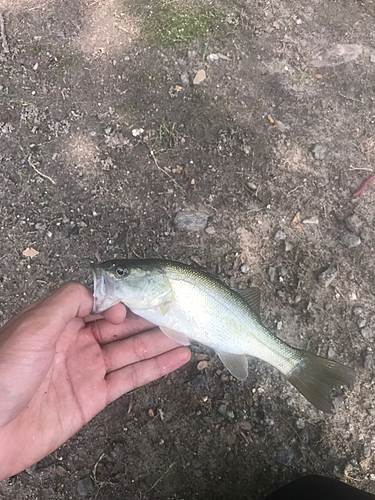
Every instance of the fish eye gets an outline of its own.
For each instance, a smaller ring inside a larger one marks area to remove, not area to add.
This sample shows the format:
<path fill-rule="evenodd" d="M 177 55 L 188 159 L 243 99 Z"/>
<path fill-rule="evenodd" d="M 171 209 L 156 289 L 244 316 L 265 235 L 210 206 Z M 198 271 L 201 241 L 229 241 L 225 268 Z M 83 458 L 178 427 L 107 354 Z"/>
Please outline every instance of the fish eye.
<path fill-rule="evenodd" d="M 123 267 L 118 267 L 115 272 L 118 278 L 119 277 L 123 277 L 128 275 L 129 273 L 128 269 Z"/>

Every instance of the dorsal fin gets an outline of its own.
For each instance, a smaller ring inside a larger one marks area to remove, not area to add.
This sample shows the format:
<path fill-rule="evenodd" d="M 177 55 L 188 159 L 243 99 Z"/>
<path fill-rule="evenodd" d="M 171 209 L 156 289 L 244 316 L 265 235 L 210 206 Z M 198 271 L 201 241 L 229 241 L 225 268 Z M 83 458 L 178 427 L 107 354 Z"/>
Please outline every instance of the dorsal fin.
<path fill-rule="evenodd" d="M 241 290 L 237 291 L 242 298 L 249 306 L 255 314 L 260 323 L 261 320 L 260 317 L 260 301 L 261 293 L 259 288 L 257 287 L 251 287 Z"/>

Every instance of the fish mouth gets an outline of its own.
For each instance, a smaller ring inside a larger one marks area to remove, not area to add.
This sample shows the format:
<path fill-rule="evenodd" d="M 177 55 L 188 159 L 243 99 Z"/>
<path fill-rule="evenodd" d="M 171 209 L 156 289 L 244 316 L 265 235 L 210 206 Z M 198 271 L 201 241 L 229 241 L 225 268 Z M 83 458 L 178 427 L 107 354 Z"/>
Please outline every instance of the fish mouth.
<path fill-rule="evenodd" d="M 120 302 L 120 299 L 118 299 L 114 296 L 115 288 L 115 284 L 113 279 L 106 274 L 100 266 L 94 264 L 91 266 L 93 277 L 94 291 L 93 295 L 94 301 L 93 303 L 92 314 L 96 314 L 100 313 L 104 311 L 110 307 Z"/>

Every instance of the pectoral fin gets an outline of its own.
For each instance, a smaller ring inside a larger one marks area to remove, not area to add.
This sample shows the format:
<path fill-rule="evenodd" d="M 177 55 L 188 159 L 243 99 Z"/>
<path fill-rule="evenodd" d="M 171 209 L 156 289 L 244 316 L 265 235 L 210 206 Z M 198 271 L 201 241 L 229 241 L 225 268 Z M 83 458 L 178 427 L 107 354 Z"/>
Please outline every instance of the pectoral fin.
<path fill-rule="evenodd" d="M 182 333 L 173 330 L 167 327 L 161 326 L 160 327 L 161 331 L 171 339 L 178 343 L 183 345 L 186 346 L 190 345 L 190 341 L 186 335 Z"/>
<path fill-rule="evenodd" d="M 256 287 L 252 287 L 242 290 L 240 290 L 237 292 L 250 307 L 255 314 L 260 323 L 261 322 L 260 313 L 260 300 L 261 296 L 260 293 L 260 289 Z"/>
<path fill-rule="evenodd" d="M 225 366 L 233 376 L 240 380 L 246 380 L 248 373 L 248 361 L 246 355 L 240 355 L 224 352 L 216 351 L 219 357 Z"/>

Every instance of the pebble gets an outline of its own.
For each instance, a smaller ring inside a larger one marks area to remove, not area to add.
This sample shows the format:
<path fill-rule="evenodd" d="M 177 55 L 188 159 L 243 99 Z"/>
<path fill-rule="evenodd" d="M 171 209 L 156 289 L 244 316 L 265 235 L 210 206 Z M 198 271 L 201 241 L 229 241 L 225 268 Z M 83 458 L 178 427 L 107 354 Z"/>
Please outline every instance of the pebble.
<path fill-rule="evenodd" d="M 361 334 L 362 335 L 364 339 L 368 340 L 372 340 L 373 336 L 373 333 L 371 328 L 367 326 L 360 330 Z"/>
<path fill-rule="evenodd" d="M 154 417 L 155 415 L 154 411 L 152 410 L 154 409 L 149 409 L 148 412 L 148 416 L 150 417 Z"/>
<path fill-rule="evenodd" d="M 289 467 L 293 466 L 294 465 L 296 460 L 295 453 L 292 448 L 287 447 L 283 447 L 276 451 L 276 461 L 282 465 Z"/>
<path fill-rule="evenodd" d="M 271 266 L 270 266 L 268 270 L 268 274 L 271 282 L 274 282 L 276 277 L 276 268 Z"/>
<path fill-rule="evenodd" d="M 198 353 L 196 354 L 195 355 L 195 359 L 198 361 L 202 361 L 207 359 L 208 357 L 208 355 L 203 353 Z"/>
<path fill-rule="evenodd" d="M 364 360 L 363 364 L 365 369 L 367 370 L 371 370 L 373 365 L 373 354 L 371 353 L 367 353 L 364 358 Z"/>
<path fill-rule="evenodd" d="M 320 52 L 311 62 L 312 66 L 317 67 L 334 66 L 352 61 L 358 58 L 362 53 L 362 46 L 358 44 L 336 44 L 329 48 Z"/>
<path fill-rule="evenodd" d="M 200 461 L 195 459 L 194 458 L 191 462 L 192 467 L 196 470 L 200 469 L 202 465 Z"/>
<path fill-rule="evenodd" d="M 248 273 L 250 270 L 250 266 L 246 263 L 242 264 L 242 265 L 240 269 L 242 273 Z"/>
<path fill-rule="evenodd" d="M 235 457 L 234 453 L 231 451 L 230 451 L 226 454 L 225 459 L 225 463 L 226 467 L 230 468 L 233 465 Z"/>
<path fill-rule="evenodd" d="M 233 419 L 235 418 L 235 415 L 233 411 L 232 410 L 228 410 L 226 414 L 228 418 Z"/>
<path fill-rule="evenodd" d="M 350 216 L 345 220 L 345 224 L 347 228 L 347 229 L 353 233 L 359 233 L 363 225 L 363 224 L 359 217 L 355 214 L 354 214 Z"/>
<path fill-rule="evenodd" d="M 361 239 L 357 236 L 355 234 L 349 233 L 345 233 L 340 236 L 340 241 L 341 243 L 349 248 L 353 248 L 359 246 L 361 243 Z"/>
<path fill-rule="evenodd" d="M 227 411 L 227 405 L 223 404 L 221 404 L 218 409 L 218 412 L 223 415 L 226 415 Z"/>
<path fill-rule="evenodd" d="M 327 150 L 327 147 L 323 145 L 319 144 L 315 144 L 311 150 L 313 155 L 316 160 L 322 160 L 325 158 Z"/>
<path fill-rule="evenodd" d="M 353 315 L 355 316 L 359 316 L 359 317 L 363 316 L 364 312 L 364 311 L 363 307 L 359 306 L 354 306 L 352 310 Z"/>
<path fill-rule="evenodd" d="M 181 73 L 180 77 L 181 79 L 181 83 L 184 85 L 189 85 L 189 76 L 187 72 L 183 72 L 185 73 Z"/>
<path fill-rule="evenodd" d="M 82 496 L 87 496 L 93 492 L 94 486 L 93 482 L 89 476 L 86 477 L 78 481 L 77 486 L 77 490 L 79 495 Z"/>
<path fill-rule="evenodd" d="M 357 325 L 360 329 L 365 327 L 366 325 L 366 319 L 359 317 L 357 320 Z"/>
<path fill-rule="evenodd" d="M 195 387 L 202 389 L 208 387 L 209 385 L 209 380 L 207 376 L 204 374 L 200 373 L 198 374 L 192 378 L 191 384 Z"/>
<path fill-rule="evenodd" d="M 184 229 L 190 231 L 203 231 L 207 224 L 208 217 L 203 214 L 191 212 L 180 211 L 176 215 L 174 219 L 175 226 L 180 229 Z"/>
<path fill-rule="evenodd" d="M 293 246 L 290 242 L 285 241 L 285 252 L 288 252 L 292 250 Z"/>
<path fill-rule="evenodd" d="M 228 205 L 232 206 L 236 205 L 237 201 L 237 200 L 234 196 L 230 196 L 226 198 L 226 201 Z"/>
<path fill-rule="evenodd" d="M 210 62 L 218 61 L 220 58 L 218 54 L 213 53 L 208 55 L 207 55 L 206 59 L 209 63 Z"/>
<path fill-rule="evenodd" d="M 199 70 L 198 70 L 194 78 L 193 83 L 194 85 L 198 85 L 203 82 L 206 78 L 206 74 L 205 70 L 201 69 Z"/>
<path fill-rule="evenodd" d="M 363 447 L 362 454 L 364 458 L 366 458 L 370 457 L 371 453 L 371 449 L 370 446 L 366 445 L 363 445 Z"/>
<path fill-rule="evenodd" d="M 250 431 L 252 427 L 250 422 L 245 420 L 244 421 L 238 422 L 239 427 L 243 430 L 248 431 Z"/>
<path fill-rule="evenodd" d="M 308 444 L 309 439 L 308 432 L 307 433 L 306 429 L 302 429 L 299 433 L 299 434 L 301 441 L 302 444 Z"/>
<path fill-rule="evenodd" d="M 375 63 L 375 53 L 373 54 L 371 54 L 370 57 L 370 61 L 373 63 Z"/>
<path fill-rule="evenodd" d="M 319 224 L 319 220 L 317 216 L 313 216 L 313 217 L 306 219 L 302 221 L 305 224 Z"/>
<path fill-rule="evenodd" d="M 286 234 L 280 229 L 275 233 L 274 238 L 274 240 L 279 241 L 284 241 L 286 238 Z"/>
<path fill-rule="evenodd" d="M 208 362 L 203 360 L 201 361 L 197 364 L 197 368 L 200 372 L 201 371 L 207 368 L 208 366 Z"/>
<path fill-rule="evenodd" d="M 301 430 L 305 428 L 305 421 L 302 419 L 297 419 L 295 422 L 295 427 L 299 430 Z"/>
<path fill-rule="evenodd" d="M 207 234 L 212 235 L 216 233 L 216 231 L 214 227 L 210 226 L 206 228 L 205 231 Z"/>
<path fill-rule="evenodd" d="M 342 396 L 338 396 L 333 398 L 332 399 L 332 403 L 335 411 L 338 412 L 343 411 L 345 408 L 344 400 Z"/>

